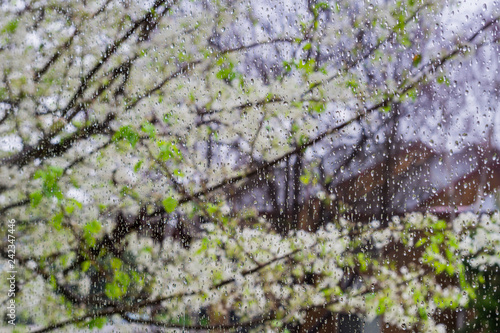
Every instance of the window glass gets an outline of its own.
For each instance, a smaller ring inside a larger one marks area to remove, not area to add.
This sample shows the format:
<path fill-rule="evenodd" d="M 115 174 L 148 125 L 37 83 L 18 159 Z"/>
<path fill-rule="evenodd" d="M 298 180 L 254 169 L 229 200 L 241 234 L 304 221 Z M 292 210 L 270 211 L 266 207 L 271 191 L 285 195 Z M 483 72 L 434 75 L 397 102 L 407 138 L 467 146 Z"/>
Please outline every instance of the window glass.
<path fill-rule="evenodd" d="M 499 331 L 500 174 L 498 117 L 500 88 L 500 13 L 497 0 L 481 2 L 402 0 L 303 1 L 167 0 L 4 0 L 0 4 L 0 324 L 5 331 L 34 332 L 65 331 L 176 332 L 492 332 Z"/>

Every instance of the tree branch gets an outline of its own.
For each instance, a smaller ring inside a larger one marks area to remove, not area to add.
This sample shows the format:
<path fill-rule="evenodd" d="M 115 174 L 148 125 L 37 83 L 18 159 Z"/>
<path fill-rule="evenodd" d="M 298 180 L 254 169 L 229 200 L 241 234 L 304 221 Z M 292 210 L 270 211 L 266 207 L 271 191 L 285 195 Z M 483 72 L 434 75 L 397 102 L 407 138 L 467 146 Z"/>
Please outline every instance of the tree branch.
<path fill-rule="evenodd" d="M 136 21 L 130 29 L 120 38 L 116 40 L 112 44 L 107 47 L 102 57 L 97 63 L 86 75 L 83 79 L 82 82 L 65 108 L 61 110 L 61 114 L 66 120 L 70 120 L 77 114 L 74 112 L 70 112 L 77 100 L 81 97 L 88 87 L 89 82 L 104 64 L 114 55 L 121 45 L 131 37 L 150 17 L 150 13 L 156 10 L 167 1 L 165 0 L 157 0 L 146 14 L 140 20 Z M 162 13 L 164 14 L 169 11 L 170 7 L 166 7 Z M 179 0 L 174 0 L 172 4 L 173 5 Z"/>

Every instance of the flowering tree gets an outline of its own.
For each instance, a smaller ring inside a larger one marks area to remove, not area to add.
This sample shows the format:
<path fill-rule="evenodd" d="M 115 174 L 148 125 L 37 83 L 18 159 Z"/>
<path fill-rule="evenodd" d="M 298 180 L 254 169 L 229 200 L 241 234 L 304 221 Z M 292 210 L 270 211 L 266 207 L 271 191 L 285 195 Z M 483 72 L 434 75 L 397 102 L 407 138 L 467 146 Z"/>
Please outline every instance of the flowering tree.
<path fill-rule="evenodd" d="M 498 16 L 487 11 L 477 22 L 448 38 L 442 31 L 438 15 L 448 8 L 443 4 L 409 0 L 395 3 L 323 2 L 272 4 L 225 1 L 51 1 L 4 2 L 1 21 L 0 148 L 0 213 L 12 222 L 2 237 L 2 270 L 15 272 L 15 322 L 19 326 L 35 326 L 40 333 L 73 325 L 92 328 L 119 322 L 195 330 L 218 329 L 295 330 L 318 310 L 382 316 L 387 324 L 427 331 L 435 327 L 438 309 L 467 307 L 477 294 L 486 269 L 498 264 L 498 217 L 466 215 L 449 222 L 430 216 L 414 214 L 401 219 L 384 216 L 364 225 L 336 217 L 313 232 L 299 230 L 300 187 L 307 185 L 326 206 L 336 199 L 318 187 L 312 170 L 319 159 L 328 155 L 328 148 L 377 134 L 376 125 L 399 115 L 401 107 L 411 108 L 435 82 L 450 84 L 445 72 L 486 46 L 498 50 Z M 250 179 L 277 180 L 274 171 L 292 162 L 294 170 L 293 191 L 286 196 L 287 206 L 292 206 L 289 228 L 279 228 L 260 213 L 263 203 L 256 197 L 253 205 L 240 205 L 235 193 L 244 193 Z M 12 283 L 2 278 L 2 290 L 8 295 Z M 6 326 L 13 313 L 4 306 Z"/>

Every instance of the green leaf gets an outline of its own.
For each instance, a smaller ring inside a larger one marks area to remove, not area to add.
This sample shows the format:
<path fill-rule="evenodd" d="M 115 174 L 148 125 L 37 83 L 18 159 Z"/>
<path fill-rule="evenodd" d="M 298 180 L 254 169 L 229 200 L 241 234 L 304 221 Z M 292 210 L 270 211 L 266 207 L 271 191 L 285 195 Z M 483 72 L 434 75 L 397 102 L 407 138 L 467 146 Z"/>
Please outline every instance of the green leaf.
<path fill-rule="evenodd" d="M 175 169 L 173 172 L 173 174 L 179 177 L 184 177 L 184 173 L 180 170 L 179 169 Z"/>
<path fill-rule="evenodd" d="M 223 281 L 223 275 L 221 271 L 219 270 L 214 270 L 212 274 L 212 281 L 214 285 L 216 285 Z"/>
<path fill-rule="evenodd" d="M 82 207 L 83 207 L 81 203 L 74 199 L 68 199 L 68 203 L 65 207 L 65 210 L 67 214 L 72 214 L 76 208 L 82 209 Z"/>
<path fill-rule="evenodd" d="M 456 249 L 460 246 L 459 245 L 456 237 L 450 233 L 447 233 L 448 242 L 449 246 L 455 249 Z"/>
<path fill-rule="evenodd" d="M 283 67 L 285 71 L 286 73 L 287 71 L 287 73 L 291 71 L 292 69 L 291 63 L 290 63 L 286 61 L 283 62 Z"/>
<path fill-rule="evenodd" d="M 173 116 L 169 113 L 166 113 L 165 115 L 164 113 L 163 120 L 166 124 L 170 124 L 171 123 L 171 119 L 169 119 Z"/>
<path fill-rule="evenodd" d="M 209 240 L 207 237 L 204 237 L 201 242 L 201 246 L 200 247 L 196 253 L 197 255 L 202 253 L 204 252 L 208 249 L 210 241 Z"/>
<path fill-rule="evenodd" d="M 178 205 L 178 201 L 172 197 L 170 197 L 163 200 L 162 203 L 165 209 L 168 213 L 172 213 L 176 208 Z"/>
<path fill-rule="evenodd" d="M 158 158 L 159 159 L 163 161 L 166 161 L 172 158 L 175 158 L 182 159 L 182 154 L 177 147 L 174 142 L 158 141 L 158 145 L 160 152 Z"/>
<path fill-rule="evenodd" d="M 302 70 L 307 74 L 312 74 L 314 71 L 316 67 L 316 63 L 314 59 L 310 59 L 306 61 L 302 60 L 298 62 L 297 67 L 297 68 Z"/>
<path fill-rule="evenodd" d="M 102 227 L 99 221 L 95 220 L 89 222 L 85 225 L 84 230 L 90 233 L 95 234 L 99 233 Z"/>
<path fill-rule="evenodd" d="M 86 260 L 87 261 L 82 262 L 81 267 L 83 272 L 89 271 L 87 270 L 89 269 L 91 265 L 90 261 Z"/>
<path fill-rule="evenodd" d="M 33 207 L 37 207 L 40 203 L 43 197 L 41 191 L 36 191 L 30 194 L 30 198 L 31 206 Z"/>
<path fill-rule="evenodd" d="M 362 254 L 361 252 L 357 254 L 361 272 L 366 272 L 368 268 L 368 263 L 363 253 Z"/>
<path fill-rule="evenodd" d="M 2 30 L 3 33 L 7 32 L 8 33 L 14 33 L 18 27 L 19 21 L 20 20 L 17 19 L 10 21 Z"/>
<path fill-rule="evenodd" d="M 315 8 L 320 9 L 328 10 L 330 8 L 328 3 L 326 2 L 320 2 L 315 5 Z"/>
<path fill-rule="evenodd" d="M 453 276 L 455 275 L 455 271 L 453 266 L 451 265 L 447 265 L 446 268 L 446 272 L 449 276 Z"/>
<path fill-rule="evenodd" d="M 426 309 L 424 307 L 420 307 L 419 306 L 418 311 L 420 318 L 424 319 L 425 321 L 428 318 Z"/>
<path fill-rule="evenodd" d="M 105 294 L 111 299 L 116 299 L 120 298 L 127 293 L 127 290 L 131 280 L 128 274 L 122 271 L 116 271 L 114 278 L 113 283 L 107 283 L 105 289 Z"/>
<path fill-rule="evenodd" d="M 302 175 L 299 178 L 302 184 L 303 183 L 305 185 L 309 184 L 311 175 L 309 174 L 311 173 L 306 173 Z"/>
<path fill-rule="evenodd" d="M 298 141 L 299 146 L 301 146 L 305 145 L 308 141 L 308 137 L 306 135 L 302 134 L 301 134 Z"/>
<path fill-rule="evenodd" d="M 438 76 L 436 80 L 438 84 L 446 84 L 448 87 L 450 84 L 450 83 L 449 79 L 444 76 Z"/>
<path fill-rule="evenodd" d="M 121 269 L 122 265 L 122 261 L 121 260 L 117 258 L 113 258 L 111 261 L 111 268 L 112 266 L 113 270 L 117 270 Z"/>
<path fill-rule="evenodd" d="M 115 142 L 122 140 L 124 140 L 128 141 L 133 148 L 134 148 L 139 139 L 139 135 L 129 126 L 123 126 L 114 134 L 112 140 Z"/>
<path fill-rule="evenodd" d="M 209 214 L 215 214 L 219 209 L 219 207 L 218 206 L 211 203 L 208 203 L 206 209 Z"/>
<path fill-rule="evenodd" d="M 58 285 L 57 287 L 57 281 L 54 275 L 51 275 L 50 278 L 49 283 L 53 289 L 57 289 Z"/>
<path fill-rule="evenodd" d="M 431 237 L 431 242 L 439 245 L 443 243 L 444 241 L 444 235 L 441 233 L 437 233 L 436 235 L 432 236 Z"/>
<path fill-rule="evenodd" d="M 88 326 L 89 329 L 95 329 L 93 328 L 101 329 L 103 328 L 107 321 L 107 318 L 105 317 L 100 317 L 93 319 L 88 322 L 87 323 L 85 326 Z"/>
<path fill-rule="evenodd" d="M 432 244 L 431 242 L 431 247 L 432 253 L 437 254 L 439 254 L 440 253 L 438 245 L 434 242 Z M 431 240 L 432 242 L 432 237 Z"/>
<path fill-rule="evenodd" d="M 418 247 L 416 248 L 420 247 L 427 242 L 428 239 L 426 238 L 422 238 L 416 243 L 415 247 Z"/>
<path fill-rule="evenodd" d="M 6 99 L 8 95 L 8 92 L 6 88 L 2 87 L 0 87 L 0 100 Z"/>
<path fill-rule="evenodd" d="M 218 59 L 217 63 L 220 67 L 220 70 L 217 72 L 216 77 L 221 80 L 223 80 L 227 82 L 230 82 L 235 79 L 237 75 L 234 71 L 234 64 L 225 57 L 222 57 Z"/>
<path fill-rule="evenodd" d="M 346 87 L 350 88 L 355 89 L 359 87 L 359 85 L 357 81 L 353 79 L 350 80 L 346 82 Z"/>
<path fill-rule="evenodd" d="M 408 47 L 412 46 L 412 43 L 408 35 L 406 34 L 404 34 L 401 39 L 401 44 L 406 47 Z"/>
<path fill-rule="evenodd" d="M 416 101 L 417 95 L 417 90 L 414 88 L 410 89 L 406 94 L 409 98 L 411 98 L 412 101 Z"/>
<path fill-rule="evenodd" d="M 59 187 L 58 182 L 64 172 L 62 168 L 53 166 L 49 166 L 44 170 L 37 170 L 34 175 L 34 179 L 42 179 L 42 188 L 41 192 L 42 196 L 50 198 L 55 197 L 62 201 L 63 195 Z M 36 193 L 34 199 L 38 200 Z"/>
<path fill-rule="evenodd" d="M 437 261 L 434 262 L 434 267 L 436 271 L 436 274 L 439 274 L 446 270 L 446 264 L 441 263 Z"/>
<path fill-rule="evenodd" d="M 396 25 L 394 30 L 397 31 L 403 31 L 405 27 L 406 23 L 405 23 L 406 21 L 405 16 L 402 14 L 401 13 L 398 17 L 398 24 Z"/>
<path fill-rule="evenodd" d="M 141 167 L 143 163 L 143 160 L 141 160 L 135 164 L 134 168 L 134 172 L 137 173 Z"/>
<path fill-rule="evenodd" d="M 156 138 L 156 129 L 154 125 L 149 122 L 145 122 L 147 123 L 144 123 L 141 129 L 143 132 L 147 133 L 150 138 Z"/>
<path fill-rule="evenodd" d="M 105 293 L 108 298 L 112 299 L 116 299 L 120 298 L 123 294 L 122 290 L 121 289 L 118 285 L 117 283 L 107 283 L 105 289 Z"/>
<path fill-rule="evenodd" d="M 232 68 L 223 68 L 217 73 L 216 77 L 219 79 L 227 81 L 231 81 L 235 79 L 237 74 L 232 71 Z"/>
<path fill-rule="evenodd" d="M 89 247 L 93 247 L 94 246 L 96 242 L 95 237 L 94 235 L 98 233 L 101 229 L 102 227 L 99 221 L 95 220 L 92 221 L 87 223 L 84 227 L 84 238 L 86 242 Z"/>
<path fill-rule="evenodd" d="M 387 297 L 382 297 L 379 301 L 377 311 L 376 310 L 377 315 L 381 315 L 385 313 L 391 306 L 392 305 L 392 301 Z"/>
<path fill-rule="evenodd" d="M 438 230 L 445 230 L 447 228 L 447 224 L 446 221 L 442 220 L 438 220 L 437 222 L 432 225 L 433 229 Z"/>
<path fill-rule="evenodd" d="M 115 275 L 115 280 L 118 284 L 124 295 L 127 291 L 127 289 L 130 283 L 130 278 L 128 274 L 122 271 L 118 271 Z"/>
<path fill-rule="evenodd" d="M 64 216 L 65 215 L 61 212 L 57 214 L 51 219 L 50 224 L 51 225 L 57 230 L 61 230 L 62 228 L 62 221 Z"/>
<path fill-rule="evenodd" d="M 82 209 L 83 205 L 78 201 L 74 199 L 69 199 L 69 200 L 71 203 L 72 204 L 79 208 L 80 209 Z"/>
<path fill-rule="evenodd" d="M 126 185 L 121 188 L 120 193 L 123 197 L 128 196 L 135 199 L 135 200 L 139 200 L 139 195 L 132 189 L 127 185 Z"/>
<path fill-rule="evenodd" d="M 413 67 L 417 67 L 421 62 L 422 60 L 422 56 L 419 54 L 417 54 L 413 57 L 412 62 Z"/>
<path fill-rule="evenodd" d="M 310 112 L 313 111 L 317 113 L 322 113 L 324 112 L 326 108 L 325 103 L 321 102 L 312 101 L 310 102 L 309 103 L 309 110 Z"/>

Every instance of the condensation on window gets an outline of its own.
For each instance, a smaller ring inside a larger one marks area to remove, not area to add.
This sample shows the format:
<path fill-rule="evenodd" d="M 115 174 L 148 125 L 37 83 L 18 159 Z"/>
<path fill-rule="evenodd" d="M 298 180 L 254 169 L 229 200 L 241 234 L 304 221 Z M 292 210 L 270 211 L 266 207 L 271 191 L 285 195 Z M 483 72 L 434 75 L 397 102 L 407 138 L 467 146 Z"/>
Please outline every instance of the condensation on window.
<path fill-rule="evenodd" d="M 500 331 L 500 214 L 500 132 L 498 128 L 500 104 L 500 13 L 498 1 L 349 0 L 260 1 L 216 0 L 3 0 L 0 7 L 0 330 L 18 332 L 281 332 L 286 333 L 493 332 Z"/>

